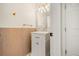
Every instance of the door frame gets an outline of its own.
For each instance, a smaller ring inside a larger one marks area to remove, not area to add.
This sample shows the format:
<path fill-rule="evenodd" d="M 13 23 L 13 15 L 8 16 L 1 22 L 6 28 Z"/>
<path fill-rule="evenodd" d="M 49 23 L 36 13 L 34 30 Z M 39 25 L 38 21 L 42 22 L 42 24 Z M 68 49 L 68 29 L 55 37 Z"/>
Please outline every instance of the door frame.
<path fill-rule="evenodd" d="M 66 56 L 67 51 L 66 46 L 66 29 L 67 31 L 66 26 L 66 3 L 64 3 L 63 5 L 62 3 L 61 9 L 62 7 L 62 12 L 61 10 L 62 16 L 61 14 L 62 20 L 61 19 L 62 23 L 62 33 L 61 37 L 62 35 L 62 40 L 61 40 L 62 42 L 61 46 L 62 44 L 61 51 L 62 56 Z"/>
<path fill-rule="evenodd" d="M 53 37 L 51 38 L 53 41 L 54 44 L 53 46 L 57 46 L 52 48 L 50 45 L 51 48 L 50 48 L 51 49 L 50 51 L 52 51 L 53 48 L 57 49 L 58 51 L 55 51 L 55 53 L 51 52 L 51 55 L 53 53 L 53 56 L 55 55 L 55 56 L 58 56 L 59 55 L 59 56 L 65 56 L 65 50 L 66 50 L 66 42 L 65 41 L 66 41 L 66 32 L 65 32 L 65 28 L 66 28 L 66 3 L 59 3 L 59 4 L 57 4 L 57 6 L 54 5 L 54 4 L 51 4 L 51 13 L 50 14 L 51 14 L 51 27 L 50 30 L 52 32 L 55 31 L 54 34 L 57 38 L 54 40 Z M 52 26 L 55 27 L 53 25 L 56 25 L 58 27 L 58 30 L 53 29 Z M 53 8 L 55 7 L 56 8 L 56 10 L 54 9 L 54 11 L 55 13 L 53 13 Z M 55 18 L 54 15 L 61 18 Z M 58 23 L 55 23 L 56 21 L 60 21 Z M 57 42 L 59 45 L 55 45 Z M 53 20 L 56 20 L 55 22 L 53 22 Z M 58 50 L 57 47 L 59 47 Z M 59 34 L 58 36 L 57 34 Z M 53 5 L 53 7 L 52 6 Z M 52 20 L 52 19 L 54 19 Z M 58 33 L 58 32 L 60 32 Z M 53 22 L 53 23 L 52 23 Z M 53 23 L 54 23 L 54 24 Z M 50 44 L 51 45 L 51 44 Z"/>

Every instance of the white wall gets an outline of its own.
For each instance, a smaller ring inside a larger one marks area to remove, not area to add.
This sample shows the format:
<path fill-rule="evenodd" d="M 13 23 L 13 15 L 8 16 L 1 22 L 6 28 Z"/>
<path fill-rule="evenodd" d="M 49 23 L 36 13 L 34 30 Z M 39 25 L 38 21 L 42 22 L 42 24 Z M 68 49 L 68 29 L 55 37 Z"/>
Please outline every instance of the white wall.
<path fill-rule="evenodd" d="M 3 26 L 15 27 L 16 26 L 23 26 L 21 25 L 26 24 L 33 25 L 35 28 L 35 19 L 36 21 L 35 16 L 34 4 L 23 4 L 25 3 L 21 4 L 14 4 L 10 3 L 12 4 L 0 4 L 0 27 Z M 60 6 L 62 5 L 58 4 L 53 4 L 52 2 L 51 11 L 51 22 L 50 26 L 51 24 L 50 32 L 54 33 L 54 35 L 55 36 L 51 37 L 51 42 L 50 40 L 51 44 L 51 55 L 61 55 L 61 7 Z M 13 12 L 16 12 L 16 14 L 14 17 L 12 14 L 13 10 L 16 10 Z"/>
<path fill-rule="evenodd" d="M 18 26 L 22 26 L 24 24 L 33 25 L 34 28 L 35 26 L 35 19 L 36 21 L 35 16 L 35 12 L 34 8 L 35 8 L 34 4 L 26 3 L 27 4 L 22 3 L 24 4 L 20 3 L 6 3 L 4 4 L 0 4 L 0 27 L 4 26 L 13 27 Z M 16 12 L 16 15 L 14 16 L 11 14 L 14 12 Z"/>
<path fill-rule="evenodd" d="M 51 46 L 50 47 L 51 51 L 51 55 L 57 56 L 61 55 L 61 4 L 55 3 L 57 4 L 53 4 L 52 2 L 51 9 L 51 29 L 50 27 L 52 34 L 53 32 L 53 37 L 51 37 L 51 42 L 50 40 Z"/>

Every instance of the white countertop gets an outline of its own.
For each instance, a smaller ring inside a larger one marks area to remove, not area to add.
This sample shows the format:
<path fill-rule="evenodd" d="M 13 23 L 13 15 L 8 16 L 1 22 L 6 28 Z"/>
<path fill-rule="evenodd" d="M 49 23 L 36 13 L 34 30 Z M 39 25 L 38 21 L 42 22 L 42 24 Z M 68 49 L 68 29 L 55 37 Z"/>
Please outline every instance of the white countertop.
<path fill-rule="evenodd" d="M 36 34 L 39 33 L 43 34 L 42 33 L 44 34 L 45 32 L 45 34 L 50 32 L 42 31 L 37 31 L 35 32 L 31 32 Z"/>

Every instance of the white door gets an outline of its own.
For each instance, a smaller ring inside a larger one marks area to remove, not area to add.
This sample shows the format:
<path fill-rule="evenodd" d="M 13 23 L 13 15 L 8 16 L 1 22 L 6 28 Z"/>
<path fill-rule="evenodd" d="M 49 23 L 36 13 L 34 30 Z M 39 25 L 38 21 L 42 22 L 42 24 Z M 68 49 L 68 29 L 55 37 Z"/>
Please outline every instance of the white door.
<path fill-rule="evenodd" d="M 60 56 L 61 54 L 61 4 L 59 3 L 52 3 L 51 6 L 51 16 L 50 14 L 51 18 L 51 24 L 50 22 L 51 27 L 50 30 L 53 34 L 53 35 L 50 40 L 50 55 L 53 56 Z"/>
<path fill-rule="evenodd" d="M 67 27 L 66 36 L 66 46 L 67 54 L 65 55 L 72 56 L 79 56 L 79 4 L 75 3 L 77 4 L 66 4 L 66 29 Z"/>

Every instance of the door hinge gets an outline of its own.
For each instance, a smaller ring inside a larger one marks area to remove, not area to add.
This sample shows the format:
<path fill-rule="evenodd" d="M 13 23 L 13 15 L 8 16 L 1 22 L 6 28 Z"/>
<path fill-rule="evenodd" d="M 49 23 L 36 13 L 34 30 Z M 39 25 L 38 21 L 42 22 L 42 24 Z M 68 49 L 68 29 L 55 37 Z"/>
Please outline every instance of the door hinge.
<path fill-rule="evenodd" d="M 65 10 L 66 8 L 66 3 L 65 5 Z"/>
<path fill-rule="evenodd" d="M 67 55 L 67 50 L 65 50 L 65 55 Z"/>
<path fill-rule="evenodd" d="M 66 31 L 66 26 L 65 28 L 65 33 Z"/>

